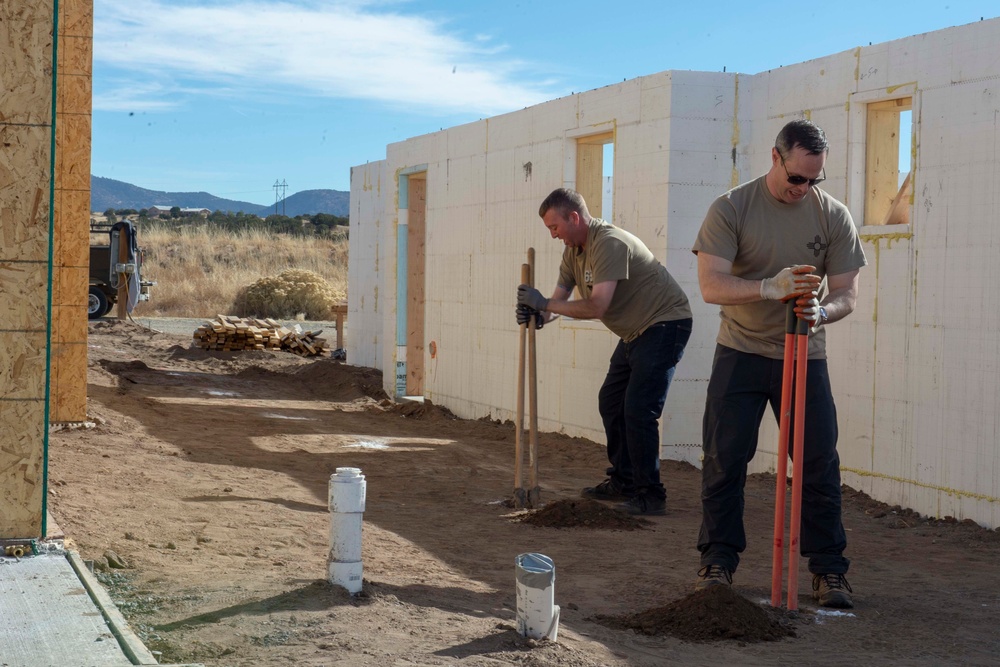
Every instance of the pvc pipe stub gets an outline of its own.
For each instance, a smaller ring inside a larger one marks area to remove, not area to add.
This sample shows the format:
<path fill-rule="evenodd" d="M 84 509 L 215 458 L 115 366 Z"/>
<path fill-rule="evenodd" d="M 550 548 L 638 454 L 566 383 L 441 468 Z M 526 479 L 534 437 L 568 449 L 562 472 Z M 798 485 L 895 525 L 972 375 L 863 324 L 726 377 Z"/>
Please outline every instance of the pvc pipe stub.
<path fill-rule="evenodd" d="M 360 513 L 365 511 L 366 497 L 366 484 L 365 477 L 358 468 L 338 468 L 336 473 L 330 476 L 329 491 L 329 510 L 334 513 Z"/>

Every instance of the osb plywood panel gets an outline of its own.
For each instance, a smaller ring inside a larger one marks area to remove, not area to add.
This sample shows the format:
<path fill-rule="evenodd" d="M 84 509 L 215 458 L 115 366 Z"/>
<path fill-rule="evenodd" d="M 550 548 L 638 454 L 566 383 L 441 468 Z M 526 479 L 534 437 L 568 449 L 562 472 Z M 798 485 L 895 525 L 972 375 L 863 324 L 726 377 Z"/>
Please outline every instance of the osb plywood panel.
<path fill-rule="evenodd" d="M 46 399 L 47 313 L 50 246 L 51 150 L 52 145 L 54 0 L 3 0 L 0 4 L 0 81 L 4 82 L 0 102 L 0 225 L 0 287 L 5 295 L 18 295 L 0 308 L 4 322 L 0 329 L 0 537 L 35 537 L 41 533 L 42 516 Z"/>
<path fill-rule="evenodd" d="M 57 151 L 56 166 L 56 187 L 60 189 L 77 190 L 89 190 L 90 176 L 91 130 L 91 116 L 83 114 L 67 114 L 58 115 L 56 130 Z"/>
<path fill-rule="evenodd" d="M 91 49 L 92 41 L 90 37 L 60 34 L 59 51 L 59 76 L 76 75 L 92 76 L 92 64 Z"/>
<path fill-rule="evenodd" d="M 67 75 L 59 71 L 58 75 L 59 81 L 57 89 L 57 114 L 66 113 L 75 113 L 90 114 L 92 106 L 92 78 L 88 75 Z"/>
<path fill-rule="evenodd" d="M 4 0 L 0 5 L 0 79 L 3 83 L 3 99 L 0 103 L 0 123 L 37 124 L 49 124 L 51 120 L 52 64 L 52 36 L 54 0 Z"/>
<path fill-rule="evenodd" d="M 85 341 L 52 345 L 52 374 L 50 392 L 50 422 L 68 422 L 83 421 L 86 416 L 86 397 L 87 347 Z M 82 319 L 82 326 L 86 327 L 85 309 L 78 307 L 62 307 L 53 309 L 59 319 Z M 76 329 L 72 325 L 66 329 Z"/>
<path fill-rule="evenodd" d="M 47 263 L 37 262 L 18 262 L 0 261 L 0 295 L 29 294 L 36 298 L 24 299 L 0 298 L 0 330 L 25 330 L 34 329 L 43 330 L 45 326 L 48 268 Z"/>
<path fill-rule="evenodd" d="M 93 0 L 61 0 L 60 7 L 59 65 L 57 92 L 56 151 L 54 234 L 53 306 L 50 405 L 50 422 L 86 420 L 86 356 L 87 322 L 85 313 L 88 287 L 91 142 L 93 23 Z"/>
<path fill-rule="evenodd" d="M 43 400 L 45 395 L 46 333 L 44 329 L 40 331 L 0 331 L 0 348 L 3 352 L 0 358 L 0 387 L 3 387 L 0 400 Z"/>
<path fill-rule="evenodd" d="M 86 309 L 87 295 L 89 284 L 89 267 L 56 266 L 53 272 L 53 306 L 74 306 Z M 69 335 L 61 330 L 56 333 L 56 329 L 61 329 L 62 322 L 54 318 L 54 342 L 86 340 L 86 326 L 74 335 Z"/>
<path fill-rule="evenodd" d="M 0 260 L 48 261 L 50 161 L 51 128 L 40 126 L 31 127 L 0 124 L 0 183 Z M 0 115 L 9 107 L 7 97 L 0 95 Z"/>
<path fill-rule="evenodd" d="M 93 33 L 93 0 L 60 0 L 59 5 L 59 29 L 61 35 L 91 38 Z"/>
<path fill-rule="evenodd" d="M 90 190 L 58 190 L 58 178 L 55 196 L 54 225 L 54 255 L 57 266 L 89 267 L 89 212 Z"/>
<path fill-rule="evenodd" d="M 46 427 L 44 421 L 44 401 L 39 400 L 27 401 L 0 400 L 0 433 L 4 434 L 0 442 L 0 537 L 38 537 L 41 533 L 42 515 L 41 511 L 43 490 L 41 445 Z"/>

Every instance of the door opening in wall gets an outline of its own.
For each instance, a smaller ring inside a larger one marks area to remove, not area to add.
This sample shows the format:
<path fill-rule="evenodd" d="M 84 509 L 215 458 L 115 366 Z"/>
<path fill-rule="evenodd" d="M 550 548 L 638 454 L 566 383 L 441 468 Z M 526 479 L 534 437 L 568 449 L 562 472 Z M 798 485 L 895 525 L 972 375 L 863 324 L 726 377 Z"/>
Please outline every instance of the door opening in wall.
<path fill-rule="evenodd" d="M 426 172 L 409 175 L 407 266 L 408 275 L 407 282 L 406 355 L 407 364 L 406 383 L 406 396 L 415 397 L 422 396 L 424 392 L 424 368 L 425 336 L 424 332 L 426 243 L 426 195 L 427 187 Z"/>
<path fill-rule="evenodd" d="M 912 96 L 874 102 L 867 104 L 866 157 L 865 175 L 866 193 L 864 220 L 865 225 L 909 224 L 912 192 L 913 125 L 912 120 Z"/>
<path fill-rule="evenodd" d="M 612 205 L 614 177 L 614 132 L 608 132 L 576 138 L 577 157 L 576 190 L 584 197 L 591 215 L 611 221 L 613 217 Z"/>

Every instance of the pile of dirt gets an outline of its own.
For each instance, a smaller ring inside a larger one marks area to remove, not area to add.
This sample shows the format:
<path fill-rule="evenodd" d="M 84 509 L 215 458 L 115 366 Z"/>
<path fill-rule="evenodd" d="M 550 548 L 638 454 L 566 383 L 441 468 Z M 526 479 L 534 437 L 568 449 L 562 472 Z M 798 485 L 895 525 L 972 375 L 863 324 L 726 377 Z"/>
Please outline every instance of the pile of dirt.
<path fill-rule="evenodd" d="M 436 405 L 429 400 L 421 401 L 406 401 L 395 404 L 390 408 L 389 412 L 399 415 L 403 417 L 412 419 L 436 421 L 442 420 L 451 421 L 457 420 L 457 417 L 447 408 Z"/>
<path fill-rule="evenodd" d="M 695 642 L 706 642 L 731 639 L 749 643 L 778 640 L 795 636 L 795 631 L 787 617 L 777 610 L 765 609 L 742 597 L 729 586 L 718 585 L 702 590 L 664 606 L 620 617 L 595 617 L 595 621 L 610 627 L 632 629 L 647 635 L 670 635 L 683 640 Z"/>
<path fill-rule="evenodd" d="M 595 500 L 583 498 L 579 499 L 564 499 L 547 504 L 543 508 L 528 513 L 521 521 L 535 526 L 560 528 L 579 527 L 598 529 L 629 530 L 645 529 L 652 525 L 649 520 L 631 516 L 620 511 L 610 508 Z"/>
<path fill-rule="evenodd" d="M 340 361 L 328 358 L 323 358 L 294 370 L 296 378 L 317 388 L 322 397 L 329 398 L 333 395 L 343 396 L 340 400 L 352 400 L 363 397 L 373 398 L 377 401 L 389 398 L 382 386 L 382 372 L 375 369 L 363 367 L 349 366 Z"/>

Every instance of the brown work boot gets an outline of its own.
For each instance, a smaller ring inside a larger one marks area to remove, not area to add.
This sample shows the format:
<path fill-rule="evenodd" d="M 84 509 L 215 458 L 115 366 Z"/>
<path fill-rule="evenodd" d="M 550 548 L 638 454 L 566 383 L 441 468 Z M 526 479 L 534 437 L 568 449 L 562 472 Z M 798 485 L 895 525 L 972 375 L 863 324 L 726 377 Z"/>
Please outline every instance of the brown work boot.
<path fill-rule="evenodd" d="M 812 582 L 813 598 L 817 600 L 821 606 L 842 609 L 853 609 L 852 591 L 851 587 L 843 574 L 814 574 Z"/>
<path fill-rule="evenodd" d="M 732 572 L 727 569 L 723 566 L 718 564 L 710 564 L 701 568 L 698 573 L 698 580 L 695 587 L 697 591 L 718 585 L 732 586 Z"/>

